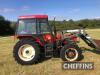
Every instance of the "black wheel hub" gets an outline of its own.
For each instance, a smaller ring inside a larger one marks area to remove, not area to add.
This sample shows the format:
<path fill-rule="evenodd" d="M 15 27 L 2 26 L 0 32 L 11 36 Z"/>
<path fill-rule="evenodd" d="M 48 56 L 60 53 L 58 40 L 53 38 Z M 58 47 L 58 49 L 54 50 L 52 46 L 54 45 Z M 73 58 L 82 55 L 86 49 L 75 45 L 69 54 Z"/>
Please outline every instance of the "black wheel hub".
<path fill-rule="evenodd" d="M 30 53 L 28 52 L 30 51 L 26 51 L 26 54 Z"/>

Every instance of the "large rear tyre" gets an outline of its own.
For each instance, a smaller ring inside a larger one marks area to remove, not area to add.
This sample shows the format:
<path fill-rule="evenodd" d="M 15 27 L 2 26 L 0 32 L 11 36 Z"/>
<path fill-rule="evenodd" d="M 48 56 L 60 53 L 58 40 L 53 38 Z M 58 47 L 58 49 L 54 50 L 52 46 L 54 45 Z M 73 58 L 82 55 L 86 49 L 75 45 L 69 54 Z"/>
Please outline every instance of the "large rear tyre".
<path fill-rule="evenodd" d="M 40 54 L 40 50 L 38 45 L 31 40 L 27 39 L 22 39 L 24 40 L 21 40 L 17 43 L 16 43 L 15 47 L 14 45 L 13 55 L 15 59 L 19 64 L 26 65 L 30 65 L 38 62 L 39 60 Z"/>
<path fill-rule="evenodd" d="M 61 49 L 60 56 L 63 61 L 67 61 L 71 62 L 80 60 L 81 58 L 82 52 L 78 46 L 68 45 L 66 45 Z"/>

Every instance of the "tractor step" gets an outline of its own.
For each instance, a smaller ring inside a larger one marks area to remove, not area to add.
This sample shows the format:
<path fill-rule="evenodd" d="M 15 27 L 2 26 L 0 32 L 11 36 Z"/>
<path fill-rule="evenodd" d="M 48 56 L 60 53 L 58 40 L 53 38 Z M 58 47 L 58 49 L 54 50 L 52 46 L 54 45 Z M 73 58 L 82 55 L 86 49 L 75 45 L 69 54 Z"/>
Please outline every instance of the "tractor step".
<path fill-rule="evenodd" d="M 46 44 L 45 47 L 45 57 L 52 57 L 53 55 L 53 45 L 51 44 Z"/>

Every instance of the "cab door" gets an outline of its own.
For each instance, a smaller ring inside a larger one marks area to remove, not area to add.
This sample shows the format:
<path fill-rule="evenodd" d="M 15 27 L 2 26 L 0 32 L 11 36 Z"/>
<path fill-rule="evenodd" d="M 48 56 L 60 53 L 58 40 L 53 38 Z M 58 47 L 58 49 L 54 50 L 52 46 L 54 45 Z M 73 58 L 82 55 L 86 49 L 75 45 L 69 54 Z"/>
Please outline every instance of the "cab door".
<path fill-rule="evenodd" d="M 37 32 L 39 36 L 39 37 L 41 40 L 41 42 L 42 40 L 44 44 L 45 54 L 46 57 L 52 57 L 53 55 L 53 39 L 52 32 L 51 28 L 48 23 L 48 19 L 37 19 L 37 29 L 38 31 Z"/>

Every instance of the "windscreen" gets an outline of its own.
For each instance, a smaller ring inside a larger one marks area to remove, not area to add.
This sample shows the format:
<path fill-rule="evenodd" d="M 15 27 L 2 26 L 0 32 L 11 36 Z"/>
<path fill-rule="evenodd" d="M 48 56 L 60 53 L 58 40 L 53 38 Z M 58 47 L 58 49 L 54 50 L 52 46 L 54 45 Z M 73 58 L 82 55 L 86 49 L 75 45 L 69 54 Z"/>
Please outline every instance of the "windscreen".
<path fill-rule="evenodd" d="M 48 20 L 46 19 L 37 19 L 37 23 L 38 27 L 39 31 L 38 29 L 39 33 L 43 34 L 41 33 L 50 33 L 50 28 L 48 24 Z"/>

